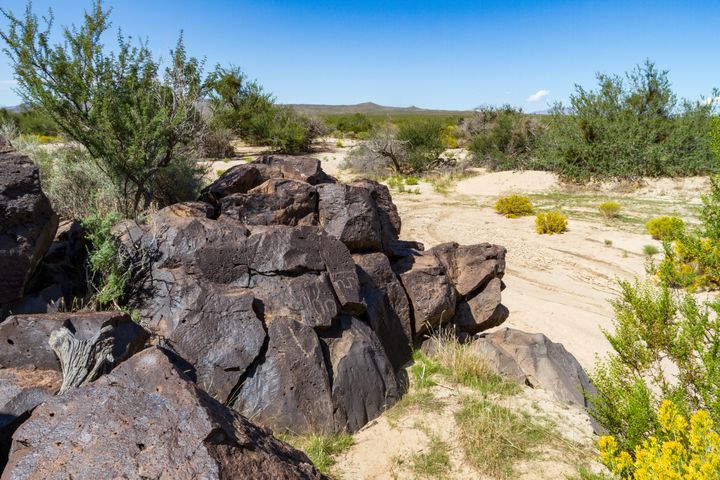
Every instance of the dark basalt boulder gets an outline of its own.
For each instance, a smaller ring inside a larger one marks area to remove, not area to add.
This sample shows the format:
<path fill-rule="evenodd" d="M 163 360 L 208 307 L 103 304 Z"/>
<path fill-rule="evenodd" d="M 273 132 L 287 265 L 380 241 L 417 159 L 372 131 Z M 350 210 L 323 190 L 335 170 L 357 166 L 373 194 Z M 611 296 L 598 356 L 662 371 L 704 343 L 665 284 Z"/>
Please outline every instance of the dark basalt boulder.
<path fill-rule="evenodd" d="M 329 363 L 332 367 L 332 396 L 335 407 L 334 417 L 335 423 L 335 431 L 343 431 L 354 432 L 378 416 L 388 407 L 393 405 L 402 395 L 391 364 L 387 358 L 382 346 L 370 327 L 360 320 L 349 316 L 342 316 L 333 330 L 323 333 L 323 339 L 328 346 Z"/>
<path fill-rule="evenodd" d="M 465 246 L 452 242 L 439 245 L 432 249 L 436 256 L 440 259 L 456 289 L 460 298 L 468 298 L 484 288 L 494 278 L 502 279 L 504 274 L 506 249 L 501 246 L 485 243 Z"/>
<path fill-rule="evenodd" d="M 40 404 L 52 398 L 59 389 L 62 382 L 62 373 L 51 370 L 37 370 L 30 368 L 20 369 L 0 369 L 0 472 L 2 472 L 6 463 L 12 440 L 12 435 L 19 426 L 30 417 L 31 412 Z"/>
<path fill-rule="evenodd" d="M 39 369 L 60 371 L 60 364 L 55 353 L 51 348 L 49 342 L 51 332 L 65 326 L 79 337 L 90 338 L 96 336 L 103 327 L 111 327 L 112 355 L 116 364 L 128 358 L 145 347 L 149 334 L 146 330 L 131 320 L 129 316 L 122 312 L 79 312 L 77 313 L 63 313 L 11 316 L 0 324 L 0 368 L 11 368 L 34 367 Z"/>
<path fill-rule="evenodd" d="M 406 293 L 392 269 L 388 258 L 382 253 L 361 254 L 352 255 L 357 268 L 361 297 L 367 308 L 367 317 L 371 326 L 385 350 L 394 370 L 398 370 L 412 358 L 413 328 L 409 302 Z"/>
<path fill-rule="evenodd" d="M 503 283 L 498 277 L 494 277 L 486 284 L 484 289 L 473 297 L 457 304 L 455 315 L 452 320 L 458 331 L 474 334 L 500 325 L 507 319 L 509 312 L 507 308 L 501 304 L 501 292 L 504 287 Z"/>
<path fill-rule="evenodd" d="M 241 164 L 230 168 L 213 183 L 203 189 L 200 196 L 200 200 L 215 204 L 221 199 L 227 196 L 238 193 L 245 193 L 264 182 L 267 178 L 262 175 L 261 169 L 252 164 Z"/>
<path fill-rule="evenodd" d="M 62 479 L 127 478 L 219 479 L 238 478 L 279 479 L 324 479 L 304 454 L 273 438 L 271 432 L 253 424 L 243 417 L 228 409 L 191 383 L 161 348 L 154 347 L 135 356 L 109 374 L 90 384 L 70 391 L 64 396 L 56 397 L 37 407 L 31 416 L 15 433 L 8 464 L 2 476 L 3 480 L 26 478 Z"/>
<path fill-rule="evenodd" d="M 0 152 L 0 264 L 3 268 L 3 274 L 0 278 L 0 304 L 11 302 L 22 297 L 29 279 L 53 240 L 58 224 L 58 218 L 41 189 L 39 173 L 38 169 L 29 157 L 20 154 L 5 145 Z"/>
<path fill-rule="evenodd" d="M 382 251 L 382 241 L 380 221 L 375 203 L 368 189 L 338 183 L 321 185 L 317 187 L 319 195 L 319 223 L 329 234 L 337 238 L 345 244 L 351 252 L 376 251 Z"/>
<path fill-rule="evenodd" d="M 264 168 L 263 173 L 269 178 L 280 178 L 303 181 L 311 185 L 317 185 L 323 183 L 335 183 L 334 179 L 326 174 L 322 169 L 320 160 L 312 157 L 270 154 L 261 155 L 253 164 L 259 168 Z"/>
<path fill-rule="evenodd" d="M 282 179 L 271 179 L 244 194 L 234 194 L 220 199 L 220 206 L 221 214 L 240 221 L 249 225 L 317 225 L 318 196 L 315 188 L 304 182 Z"/>
<path fill-rule="evenodd" d="M 289 318 L 278 316 L 268 320 L 268 333 L 269 341 L 264 356 L 251 370 L 238 392 L 234 408 L 244 415 L 274 430 L 293 433 L 305 432 L 330 433 L 335 431 L 333 413 L 335 409 L 331 392 L 331 384 L 320 341 L 313 328 Z"/>
<path fill-rule="evenodd" d="M 403 258 L 395 262 L 391 267 L 398 276 L 410 300 L 414 317 L 414 330 L 416 340 L 429 333 L 434 331 L 451 320 L 455 313 L 457 294 L 453 285 L 442 262 L 436 257 L 432 249 L 426 252 L 415 252 L 414 255 Z"/>
<path fill-rule="evenodd" d="M 397 208 L 393 202 L 388 187 L 377 182 L 368 179 L 354 180 L 350 185 L 366 189 L 370 194 L 375 206 L 379 218 L 380 226 L 380 231 L 383 250 L 389 257 L 398 257 L 406 255 L 396 255 L 397 244 L 401 229 L 401 220 Z M 418 250 L 423 250 L 423 248 L 417 248 L 419 245 L 415 243 L 412 247 Z"/>

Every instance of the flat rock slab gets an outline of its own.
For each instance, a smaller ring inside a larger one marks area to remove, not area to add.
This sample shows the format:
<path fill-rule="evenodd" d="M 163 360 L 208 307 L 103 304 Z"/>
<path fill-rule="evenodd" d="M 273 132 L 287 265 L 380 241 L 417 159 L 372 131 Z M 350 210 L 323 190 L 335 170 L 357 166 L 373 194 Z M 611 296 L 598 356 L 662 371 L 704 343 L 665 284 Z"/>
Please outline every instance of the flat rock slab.
<path fill-rule="evenodd" d="M 2 475 L 2 480 L 29 479 L 57 480 L 71 478 L 78 480 L 108 478 L 143 479 L 147 478 L 202 479 L 254 478 L 261 479 L 323 479 L 304 454 L 273 438 L 271 433 L 228 409 L 199 389 L 176 368 L 162 349 L 153 347 L 135 356 L 107 375 L 93 383 L 73 390 L 64 396 L 54 398 L 35 409 L 31 417 L 15 433 L 8 464 Z"/>

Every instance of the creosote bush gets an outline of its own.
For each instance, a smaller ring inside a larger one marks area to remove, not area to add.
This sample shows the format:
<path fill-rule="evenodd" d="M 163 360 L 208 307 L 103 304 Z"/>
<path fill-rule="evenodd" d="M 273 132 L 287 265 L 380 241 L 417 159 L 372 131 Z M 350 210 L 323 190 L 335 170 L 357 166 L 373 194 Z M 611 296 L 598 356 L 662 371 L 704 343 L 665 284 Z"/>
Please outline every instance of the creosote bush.
<path fill-rule="evenodd" d="M 516 218 L 522 216 L 532 215 L 534 211 L 532 203 L 528 197 L 517 195 L 510 195 L 512 196 L 502 197 L 497 200 L 494 206 L 496 212 L 508 218 Z"/>
<path fill-rule="evenodd" d="M 537 234 L 560 234 L 567 231 L 567 223 L 568 225 L 567 217 L 558 211 L 551 211 L 547 212 L 541 212 L 537 214 L 535 221 Z"/>
<path fill-rule="evenodd" d="M 618 203 L 613 201 L 609 201 L 603 203 L 598 206 L 598 209 L 602 216 L 608 219 L 616 218 L 620 215 L 621 205 Z"/>
<path fill-rule="evenodd" d="M 653 239 L 660 240 L 666 240 L 670 241 L 675 240 L 681 237 L 685 230 L 685 222 L 678 217 L 664 216 L 662 217 L 657 217 L 650 220 L 646 223 L 646 229 Z"/>

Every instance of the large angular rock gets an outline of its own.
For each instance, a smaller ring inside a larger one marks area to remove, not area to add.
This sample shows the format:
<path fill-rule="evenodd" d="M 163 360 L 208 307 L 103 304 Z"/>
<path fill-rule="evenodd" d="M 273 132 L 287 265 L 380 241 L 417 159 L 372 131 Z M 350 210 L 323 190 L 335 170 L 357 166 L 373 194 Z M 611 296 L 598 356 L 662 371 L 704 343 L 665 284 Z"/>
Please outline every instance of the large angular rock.
<path fill-rule="evenodd" d="M 326 174 L 322 169 L 320 160 L 312 157 L 270 154 L 261 155 L 252 165 L 260 168 L 264 168 L 263 172 L 269 178 L 280 178 L 303 181 L 313 185 L 317 185 L 323 183 L 333 183 L 334 179 Z"/>
<path fill-rule="evenodd" d="M 318 196 L 314 187 L 304 182 L 282 179 L 271 179 L 244 194 L 239 193 L 224 197 L 220 201 L 221 214 L 240 221 L 249 225 L 317 225 Z"/>
<path fill-rule="evenodd" d="M 362 300 L 367 305 L 367 317 L 371 326 L 381 343 L 393 367 L 396 371 L 411 359 L 413 339 L 412 324 L 409 302 L 405 291 L 392 270 L 388 258 L 382 253 L 371 253 L 362 255 L 358 254 L 352 256 L 356 264 Z"/>
<path fill-rule="evenodd" d="M 464 298 L 474 295 L 484 288 L 492 279 L 497 278 L 502 279 L 504 274 L 506 249 L 501 246 L 485 243 L 465 246 L 452 242 L 436 246 L 432 250 L 444 265 L 460 297 Z"/>
<path fill-rule="evenodd" d="M 455 313 L 457 295 L 454 287 L 448 276 L 446 268 L 434 254 L 432 250 L 425 252 L 416 252 L 411 256 L 400 259 L 393 264 L 393 270 L 399 277 L 410 300 L 414 317 L 414 331 L 416 340 L 451 320 Z"/>
<path fill-rule="evenodd" d="M 318 213 L 320 225 L 331 235 L 339 239 L 349 248 L 351 252 L 382 251 L 382 241 L 380 221 L 375 203 L 371 196 L 371 192 L 364 188 L 335 183 L 317 186 L 319 197 L 319 206 Z"/>
<path fill-rule="evenodd" d="M 16 431 L 8 464 L 2 476 L 3 480 L 26 478 L 53 480 L 71 478 L 78 479 L 113 478 L 140 479 L 146 478 L 203 479 L 253 478 L 262 479 L 322 479 L 304 454 L 273 438 L 270 432 L 253 424 L 236 413 L 232 412 L 191 383 L 160 348 L 151 348 L 127 361 L 111 373 L 91 384 L 71 391 L 66 395 L 52 399 L 35 409 L 31 417 Z"/>
<path fill-rule="evenodd" d="M 335 407 L 335 431 L 355 432 L 400 399 L 401 393 L 392 366 L 377 338 L 366 324 L 360 320 L 349 316 L 343 316 L 334 330 L 323 333 L 323 338 L 328 346 L 328 354 L 333 373 L 332 396 Z"/>
<path fill-rule="evenodd" d="M 452 320 L 458 331 L 473 334 L 498 326 L 506 320 L 509 314 L 508 308 L 501 304 L 501 292 L 504 287 L 502 282 L 499 277 L 494 277 L 487 283 L 482 291 L 471 298 L 463 301 L 457 304 L 455 314 Z"/>
<path fill-rule="evenodd" d="M 516 381 L 520 379 L 516 371 L 520 370 L 524 374 L 523 383 L 552 392 L 560 401 L 583 408 L 591 407 L 583 392 L 595 393 L 595 389 L 584 370 L 574 356 L 567 351 L 562 344 L 553 342 L 543 334 L 531 334 L 516 329 L 504 328 L 491 333 L 483 334 L 472 340 L 473 350 L 484 358 L 488 367 L 500 374 L 512 371 Z"/>
<path fill-rule="evenodd" d="M 244 415 L 274 430 L 295 433 L 307 432 L 330 433 L 335 432 L 333 401 L 329 376 L 320 342 L 313 329 L 297 321 L 284 317 L 275 317 L 269 320 L 268 332 L 269 340 L 264 359 L 256 364 L 250 372 L 238 392 L 234 408 Z"/>
<path fill-rule="evenodd" d="M 0 324 L 0 368 L 9 368 L 34 367 L 39 369 L 60 371 L 60 365 L 56 356 L 49 343 L 51 333 L 64 326 L 83 338 L 95 337 L 103 327 L 111 327 L 112 346 L 112 355 L 116 364 L 128 358 L 145 347 L 150 333 L 131 320 L 129 316 L 122 312 L 79 312 L 77 313 L 63 313 L 11 316 Z"/>
<path fill-rule="evenodd" d="M 32 274 L 53 240 L 58 224 L 58 218 L 51 206 L 49 201 L 42 191 L 38 169 L 30 158 L 5 147 L 0 154 L 0 264 L 3 268 L 3 274 L 0 278 L 0 304 L 19 299 L 23 295 L 26 285 Z"/>
<path fill-rule="evenodd" d="M 255 299 L 246 289 L 221 289 L 191 279 L 177 271 L 158 272 L 167 282 L 159 281 L 158 285 L 168 288 L 159 290 L 152 306 L 158 306 L 156 310 L 143 312 L 149 329 L 161 334 L 178 353 L 194 367 L 194 376 L 199 386 L 215 398 L 222 401 L 228 399 L 242 376 L 258 356 L 266 339 L 266 335 L 262 321 L 257 317 L 253 307 Z"/>
<path fill-rule="evenodd" d="M 0 369 L 0 472 L 3 471 L 11 445 L 13 433 L 22 423 L 28 419 L 32 411 L 40 404 L 50 399 L 58 390 L 62 381 L 62 373 L 51 370 L 35 370 L 31 368 L 23 368 L 21 369 Z"/>
<path fill-rule="evenodd" d="M 350 185 L 363 188 L 369 191 L 379 218 L 380 224 L 380 228 L 383 250 L 388 256 L 393 256 L 397 249 L 396 243 L 401 231 L 401 220 L 397 208 L 393 202 L 388 187 L 377 182 L 368 179 L 354 180 Z"/>
<path fill-rule="evenodd" d="M 257 186 L 267 179 L 262 174 L 259 168 L 252 164 L 240 164 L 229 169 L 215 181 L 204 189 L 201 193 L 200 199 L 204 201 L 216 204 L 224 197 L 238 193 L 245 193 Z"/>

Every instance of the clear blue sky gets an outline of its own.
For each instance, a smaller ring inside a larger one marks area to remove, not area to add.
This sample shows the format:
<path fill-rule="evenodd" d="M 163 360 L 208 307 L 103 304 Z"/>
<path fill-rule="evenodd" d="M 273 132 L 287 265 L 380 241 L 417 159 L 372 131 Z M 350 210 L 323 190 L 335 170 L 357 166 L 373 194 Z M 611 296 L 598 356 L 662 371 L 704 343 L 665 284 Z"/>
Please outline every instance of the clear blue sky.
<path fill-rule="evenodd" d="M 592 87 L 595 72 L 622 73 L 648 57 L 670 72 L 670 79 L 679 96 L 695 99 L 710 95 L 713 88 L 720 86 L 720 1 L 461 1 L 401 1 L 199 0 L 114 0 L 105 2 L 113 7 L 112 25 L 134 36 L 148 37 L 154 50 L 163 54 L 174 44 L 181 28 L 190 54 L 206 58 L 209 67 L 218 63 L 239 65 L 285 103 L 347 104 L 370 101 L 386 105 L 465 109 L 484 104 L 513 104 L 529 111 L 545 109 L 550 102 L 567 99 L 575 83 Z M 89 1 L 65 0 L 61 1 L 34 0 L 34 9 L 43 14 L 52 5 L 58 24 L 78 22 Z M 12 89 L 12 72 L 6 57 L 0 58 L 0 106 L 19 103 Z M 2 0 L 3 7 L 22 14 L 23 0 Z M 540 91 L 536 102 L 527 100 Z"/>

